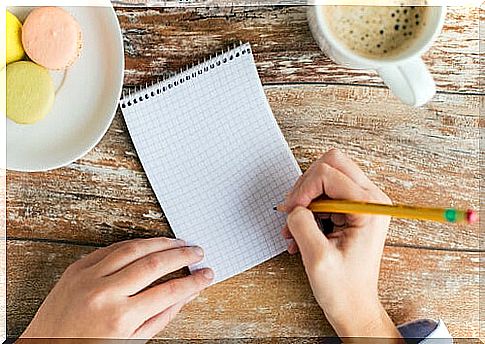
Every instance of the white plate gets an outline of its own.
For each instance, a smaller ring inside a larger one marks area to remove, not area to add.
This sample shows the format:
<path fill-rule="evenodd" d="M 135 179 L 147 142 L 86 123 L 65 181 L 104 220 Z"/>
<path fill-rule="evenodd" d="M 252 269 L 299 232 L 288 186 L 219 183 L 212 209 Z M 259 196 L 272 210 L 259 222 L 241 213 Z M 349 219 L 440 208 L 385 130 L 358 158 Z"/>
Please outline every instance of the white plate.
<path fill-rule="evenodd" d="M 49 170 L 65 166 L 87 154 L 101 139 L 109 128 L 117 109 L 122 89 L 124 69 L 124 53 L 122 36 L 118 20 L 112 7 L 63 7 L 75 17 L 82 27 L 84 43 L 80 58 L 67 72 L 64 82 L 56 95 L 55 103 L 51 112 L 42 120 L 32 125 L 19 125 L 8 119 L 6 127 L 7 135 L 7 169 L 11 170 L 32 172 Z M 32 8 L 26 7 L 8 8 L 23 21 Z M 51 72 L 56 82 L 60 83 L 62 76 L 60 72 Z"/>

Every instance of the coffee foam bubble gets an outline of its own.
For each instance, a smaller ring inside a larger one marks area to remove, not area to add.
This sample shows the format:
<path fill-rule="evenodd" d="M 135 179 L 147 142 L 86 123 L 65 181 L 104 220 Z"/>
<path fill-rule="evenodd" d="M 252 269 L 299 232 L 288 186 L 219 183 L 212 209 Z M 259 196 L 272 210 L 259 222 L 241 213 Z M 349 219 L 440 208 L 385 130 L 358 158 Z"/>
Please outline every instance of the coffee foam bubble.
<path fill-rule="evenodd" d="M 370 58 L 380 58 L 393 57 L 398 55 L 409 48 L 414 41 L 414 38 L 419 36 L 426 25 L 427 15 L 427 8 L 418 6 L 401 7 L 367 6 L 322 6 L 326 21 L 332 32 L 335 36 L 351 50 L 360 55 Z"/>

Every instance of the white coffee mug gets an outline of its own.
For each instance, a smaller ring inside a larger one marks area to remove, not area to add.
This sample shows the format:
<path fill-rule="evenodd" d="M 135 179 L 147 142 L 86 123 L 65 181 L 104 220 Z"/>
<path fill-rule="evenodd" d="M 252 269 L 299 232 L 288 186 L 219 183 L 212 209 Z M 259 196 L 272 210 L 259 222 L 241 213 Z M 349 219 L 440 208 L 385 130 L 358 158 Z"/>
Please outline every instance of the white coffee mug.
<path fill-rule="evenodd" d="M 401 101 L 412 106 L 421 106 L 428 102 L 434 95 L 437 90 L 433 79 L 421 57 L 430 47 L 441 32 L 446 14 L 446 7 L 429 7 L 426 27 L 413 42 L 410 47 L 397 56 L 374 59 L 362 56 L 352 51 L 338 40 L 327 25 L 323 11 L 319 5 L 308 5 L 308 20 L 311 31 L 316 41 L 324 53 L 334 61 L 339 64 L 353 68 L 362 69 L 372 69 L 376 70 L 384 82 Z"/>

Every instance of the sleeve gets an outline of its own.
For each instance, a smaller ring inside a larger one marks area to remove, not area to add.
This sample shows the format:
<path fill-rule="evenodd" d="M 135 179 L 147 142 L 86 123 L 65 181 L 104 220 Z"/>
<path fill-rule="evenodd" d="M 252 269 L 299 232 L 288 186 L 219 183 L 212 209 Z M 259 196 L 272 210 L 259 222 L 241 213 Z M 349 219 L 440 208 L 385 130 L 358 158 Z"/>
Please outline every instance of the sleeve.
<path fill-rule="evenodd" d="M 405 339 L 407 343 L 432 344 L 452 344 L 453 340 L 446 326 L 442 320 L 437 321 L 429 319 L 423 319 L 406 323 L 398 326 L 398 330 Z"/>

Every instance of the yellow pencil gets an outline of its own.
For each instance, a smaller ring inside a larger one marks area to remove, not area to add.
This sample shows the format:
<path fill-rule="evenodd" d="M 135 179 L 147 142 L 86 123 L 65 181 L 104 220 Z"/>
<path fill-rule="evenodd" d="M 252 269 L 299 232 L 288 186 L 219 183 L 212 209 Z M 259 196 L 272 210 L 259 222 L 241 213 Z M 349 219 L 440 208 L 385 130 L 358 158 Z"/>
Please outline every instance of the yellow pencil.
<path fill-rule="evenodd" d="M 434 208 L 418 207 L 402 205 L 390 205 L 371 203 L 341 200 L 321 200 L 312 202 L 308 208 L 315 213 L 333 213 L 356 214 L 367 214 L 384 215 L 408 219 L 429 220 L 442 222 L 459 223 L 465 223 L 472 224 L 478 221 L 478 214 L 472 210 L 460 210 L 452 208 Z"/>

